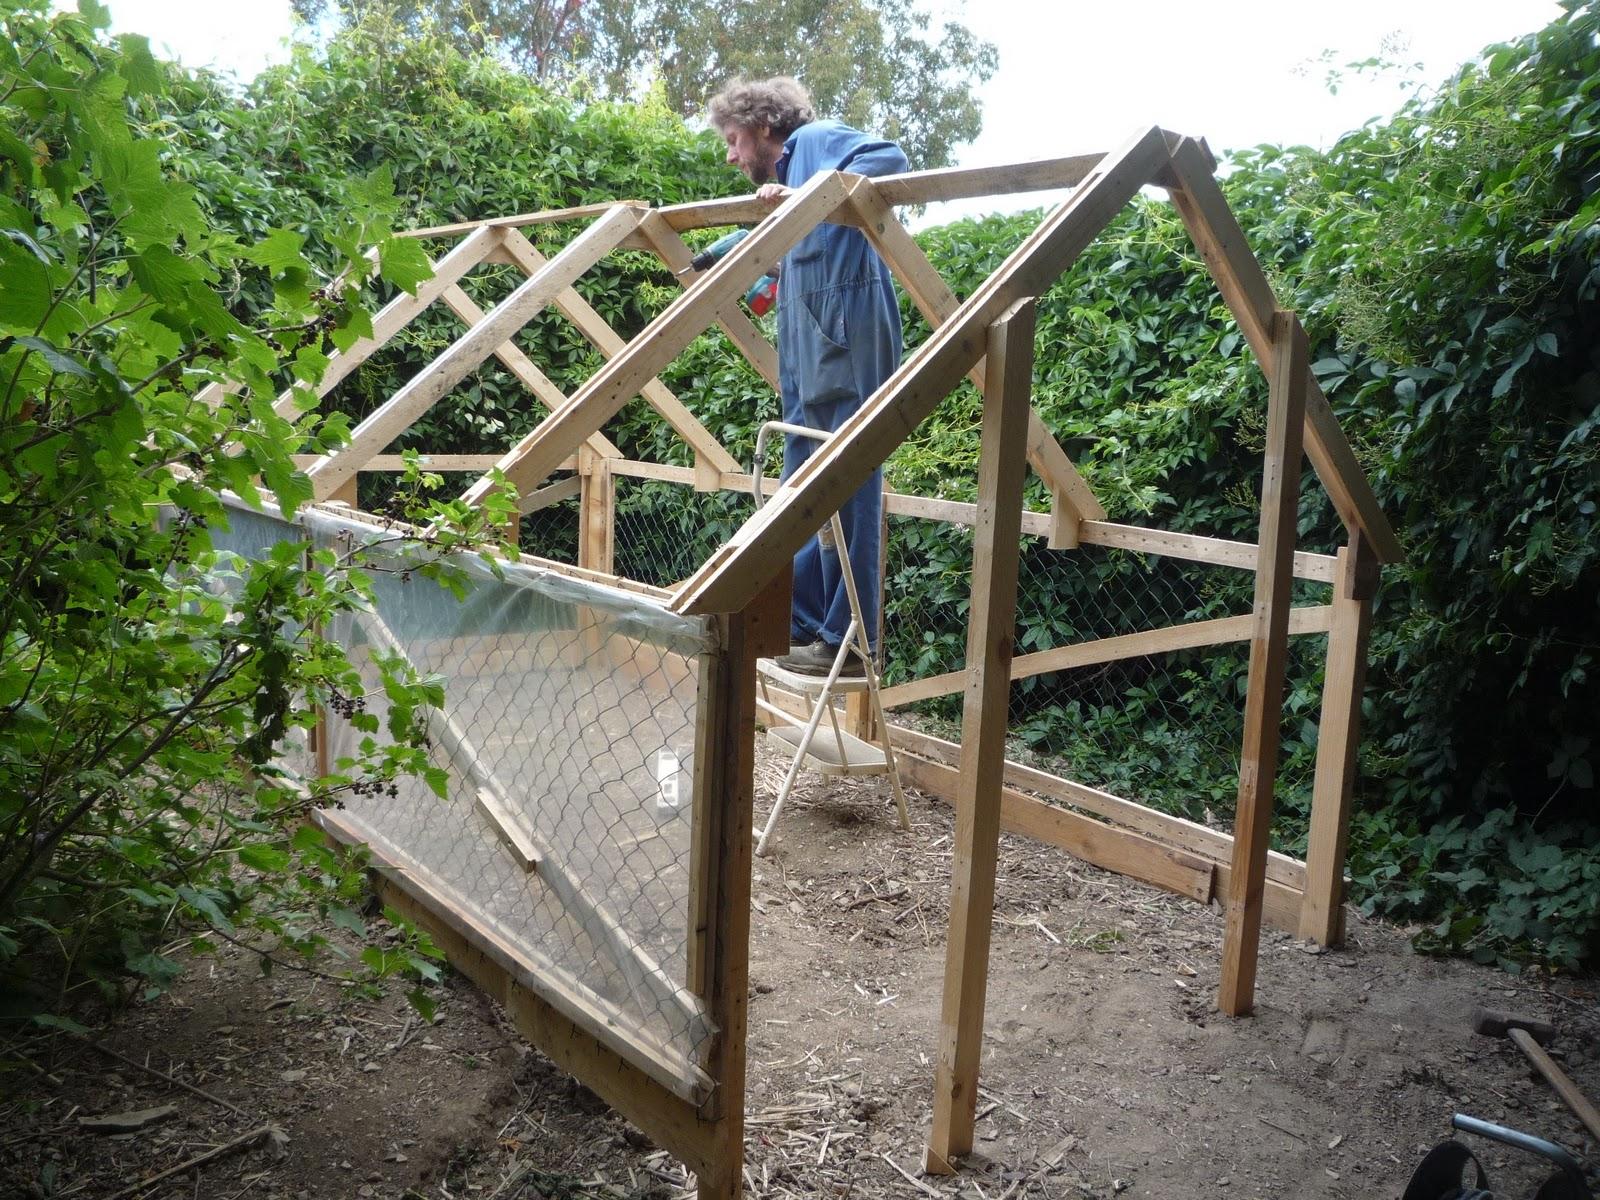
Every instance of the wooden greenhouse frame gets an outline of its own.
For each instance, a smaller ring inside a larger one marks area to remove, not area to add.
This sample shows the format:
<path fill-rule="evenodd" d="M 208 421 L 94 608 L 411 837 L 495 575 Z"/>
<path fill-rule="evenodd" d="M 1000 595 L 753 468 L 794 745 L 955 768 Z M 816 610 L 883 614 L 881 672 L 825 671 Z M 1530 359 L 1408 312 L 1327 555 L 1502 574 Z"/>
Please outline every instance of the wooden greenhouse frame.
<path fill-rule="evenodd" d="M 455 240 L 414 295 L 402 295 L 376 316 L 372 336 L 333 358 L 318 392 L 324 395 L 428 306 L 442 300 L 468 330 L 358 426 L 346 448 L 303 462 L 319 501 L 351 504 L 358 472 L 398 469 L 385 447 L 493 355 L 550 411 L 536 428 L 501 456 L 430 455 L 430 470 L 501 471 L 517 489 L 523 514 L 577 496 L 580 515 L 578 564 L 549 568 L 614 584 L 615 481 L 627 477 L 749 493 L 751 476 L 656 375 L 712 325 L 776 388 L 777 353 L 737 305 L 746 288 L 821 221 L 862 228 L 933 329 L 881 389 L 688 579 L 669 591 L 623 583 L 675 613 L 711 617 L 722 633 L 700 679 L 691 875 L 689 989 L 705 1000 L 717 1034 L 705 1070 L 713 1087 L 674 1091 L 631 1057 L 625 1031 L 599 1034 L 531 989 L 514 955 L 463 913 L 445 911 L 403 878 L 384 882 L 393 900 L 434 930 L 456 964 L 503 1002 L 534 1043 L 696 1171 L 702 1198 L 738 1196 L 741 1186 L 757 659 L 787 648 L 789 563 L 798 548 L 965 376 L 985 395 L 976 504 L 888 494 L 886 511 L 971 526 L 975 537 L 966 669 L 885 689 L 887 706 L 941 694 L 965 695 L 959 747 L 898 726 L 890 730 L 908 780 L 953 804 L 956 816 L 949 939 L 927 1170 L 947 1173 L 972 1146 L 999 829 L 1007 827 L 1118 871 L 1226 910 L 1219 1008 L 1236 1016 L 1252 1011 L 1262 921 L 1326 945 L 1341 939 L 1344 868 L 1368 631 L 1378 565 L 1398 560 L 1401 548 L 1308 365 L 1306 336 L 1294 314 L 1281 308 L 1214 178 L 1215 164 L 1203 142 L 1149 128 L 1112 152 L 987 169 L 939 170 L 876 179 L 820 174 L 775 206 L 746 197 L 658 207 L 628 201 L 417 230 L 412 236 Z M 1031 406 L 1035 302 L 1138 191 L 1150 185 L 1166 190 L 1270 383 L 1260 529 L 1254 545 L 1114 523 Z M 1202 645 L 1245 641 L 1250 649 L 1235 833 L 1231 836 L 1005 760 L 1007 693 L 1015 678 Z M 1252 613 L 1014 656 L 1019 538 L 1026 534 L 1060 550 L 1105 546 L 1254 572 Z M 1073 191 L 973 294 L 959 302 L 894 215 L 895 205 L 1060 188 Z M 1306 862 L 1268 852 L 1288 637 L 1326 631 L 1329 644 Z M 639 336 L 624 342 L 572 286 L 605 255 L 623 248 L 650 251 L 676 272 L 690 263 L 684 231 L 737 224 L 754 232 L 684 290 Z M 510 339 L 533 318 L 553 306 L 608 359 L 575 393 L 565 396 Z M 651 405 L 693 452 L 693 468 L 629 461 L 600 431 L 635 396 Z M 1309 459 L 1349 535 L 1335 556 L 1297 551 L 1293 543 L 1302 454 Z M 482 263 L 512 263 L 527 279 L 486 314 L 459 284 Z M 561 251 L 546 259 L 520 230 L 557 221 L 582 225 Z M 1024 467 L 1032 466 L 1053 497 L 1048 511 L 1023 510 Z M 1332 585 L 1329 604 L 1291 607 L 1295 579 Z M 477 503 L 492 487 L 487 474 L 463 493 Z"/>

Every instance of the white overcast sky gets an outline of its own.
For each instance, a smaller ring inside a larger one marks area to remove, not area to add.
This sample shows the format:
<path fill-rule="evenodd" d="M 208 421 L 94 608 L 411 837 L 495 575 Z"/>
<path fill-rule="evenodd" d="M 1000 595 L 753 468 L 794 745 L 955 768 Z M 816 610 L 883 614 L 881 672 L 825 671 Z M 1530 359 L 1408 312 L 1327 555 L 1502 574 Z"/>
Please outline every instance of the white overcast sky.
<path fill-rule="evenodd" d="M 1150 124 L 1206 138 L 1215 150 L 1269 143 L 1331 144 L 1340 134 L 1397 108 L 1408 84 L 1435 83 L 1486 45 L 1534 31 L 1560 15 L 1555 0 L 1343 0 L 1331 6 L 1286 0 L 987 0 L 929 0 L 934 9 L 955 8 L 969 27 L 999 48 L 999 70 L 982 89 L 986 126 L 977 141 L 959 151 L 958 165 L 978 166 L 1105 150 Z M 116 29 L 147 34 L 156 48 L 192 66 L 211 65 L 249 78 L 268 62 L 283 60 L 292 27 L 288 0 L 108 0 Z M 1348 72 L 1335 95 L 1326 86 L 1327 69 L 1381 54 L 1421 68 L 1367 79 Z"/>

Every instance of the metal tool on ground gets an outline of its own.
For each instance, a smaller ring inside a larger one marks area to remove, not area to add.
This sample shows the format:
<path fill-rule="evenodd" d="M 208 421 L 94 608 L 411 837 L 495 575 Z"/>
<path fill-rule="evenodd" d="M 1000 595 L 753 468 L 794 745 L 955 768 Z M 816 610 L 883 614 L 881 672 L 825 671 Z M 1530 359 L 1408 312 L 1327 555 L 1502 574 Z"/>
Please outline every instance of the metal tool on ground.
<path fill-rule="evenodd" d="M 687 267 L 677 272 L 679 276 L 707 271 L 751 233 L 746 229 L 737 229 L 720 237 L 694 256 Z M 757 317 L 767 314 L 776 302 L 778 284 L 777 267 L 760 277 L 747 291 L 744 298 L 746 304 Z"/>
<path fill-rule="evenodd" d="M 768 725 L 769 735 L 795 754 L 755 848 L 756 855 L 763 854 L 802 765 L 808 765 L 825 775 L 844 776 L 888 775 L 902 830 L 910 831 L 909 816 L 881 703 L 879 681 L 862 614 L 858 592 L 839 515 L 835 511 L 828 521 L 852 616 L 826 679 L 787 671 L 769 658 L 757 664 L 762 688 L 757 707 L 780 723 Z M 869 698 L 871 722 L 879 740 L 875 745 L 841 730 L 833 700 L 836 694 L 866 689 Z M 824 441 L 831 435 L 823 431 L 779 421 L 768 421 L 758 431 L 752 471 L 755 505 L 762 506 L 763 466 L 767 441 L 773 431 Z M 809 699 L 813 709 L 805 723 L 770 701 L 768 681 Z M 853 650 L 862 664 L 862 677 L 842 679 L 843 666 Z M 824 714 L 830 719 L 832 736 L 816 742 L 817 731 Z"/>
<path fill-rule="evenodd" d="M 1433 1148 L 1425 1157 L 1414 1173 L 1401 1200 L 1493 1200 L 1502 1193 L 1493 1192 L 1487 1174 L 1474 1154 L 1462 1143 L 1450 1139 Z M 1520 1131 L 1458 1113 L 1452 1117 L 1452 1128 L 1486 1138 L 1539 1156 L 1556 1165 L 1558 1171 L 1545 1180 L 1534 1194 L 1531 1200 L 1593 1200 L 1580 1163 L 1563 1147 Z M 1468 1182 L 1468 1167 L 1473 1180 Z"/>
<path fill-rule="evenodd" d="M 1554 1036 L 1554 1027 L 1543 1021 L 1480 1007 L 1474 1011 L 1472 1026 L 1475 1032 L 1494 1037 L 1504 1037 L 1513 1042 L 1585 1127 L 1596 1141 L 1600 1143 L 1600 1112 L 1540 1045 Z"/>

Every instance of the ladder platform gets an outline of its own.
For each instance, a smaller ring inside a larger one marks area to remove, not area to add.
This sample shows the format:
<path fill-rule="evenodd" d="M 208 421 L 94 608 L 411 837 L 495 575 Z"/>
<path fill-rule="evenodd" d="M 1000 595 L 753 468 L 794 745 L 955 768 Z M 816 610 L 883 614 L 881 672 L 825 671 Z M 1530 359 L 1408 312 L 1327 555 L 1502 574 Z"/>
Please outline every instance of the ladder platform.
<path fill-rule="evenodd" d="M 824 728 L 815 733 L 805 755 L 806 765 L 823 775 L 857 777 L 887 774 L 886 757 L 881 747 L 843 732 Z M 768 727 L 768 737 L 781 745 L 791 755 L 796 751 L 805 730 L 797 726 Z M 844 749 L 844 756 L 839 755 L 841 741 Z"/>
<path fill-rule="evenodd" d="M 760 675 L 789 690 L 801 694 L 815 694 L 821 691 L 827 680 L 826 675 L 813 675 L 796 672 L 780 666 L 774 658 L 758 659 L 758 671 Z M 868 682 L 864 676 L 842 676 L 834 681 L 831 691 L 835 694 L 861 693 L 867 690 Z"/>

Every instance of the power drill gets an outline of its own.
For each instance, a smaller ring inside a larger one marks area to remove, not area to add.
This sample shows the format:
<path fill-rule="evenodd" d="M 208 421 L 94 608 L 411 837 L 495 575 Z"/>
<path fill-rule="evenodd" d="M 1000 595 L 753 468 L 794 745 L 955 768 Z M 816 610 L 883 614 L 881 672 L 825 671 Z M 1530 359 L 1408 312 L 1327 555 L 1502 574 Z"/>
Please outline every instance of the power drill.
<path fill-rule="evenodd" d="M 707 270 L 747 237 L 751 231 L 744 229 L 736 229 L 722 236 L 694 256 L 688 267 L 677 274 L 699 273 Z M 778 284 L 778 268 L 776 264 L 771 270 L 756 281 L 747 292 L 744 298 L 746 304 L 756 316 L 763 316 L 772 308 L 776 300 Z"/>

